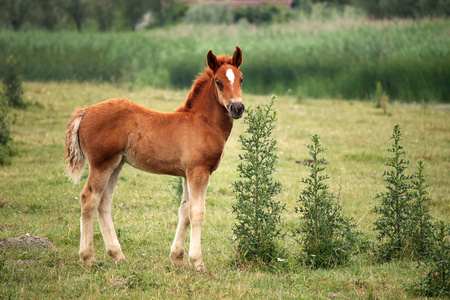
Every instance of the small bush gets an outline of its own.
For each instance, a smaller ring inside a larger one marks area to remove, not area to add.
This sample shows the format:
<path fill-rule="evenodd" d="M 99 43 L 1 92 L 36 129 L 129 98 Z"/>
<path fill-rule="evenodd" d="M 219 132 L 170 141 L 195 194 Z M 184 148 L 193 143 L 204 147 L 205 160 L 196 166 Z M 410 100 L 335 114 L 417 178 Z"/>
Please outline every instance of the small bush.
<path fill-rule="evenodd" d="M 380 261 L 386 261 L 396 257 L 401 257 L 404 253 L 408 238 L 408 220 L 410 209 L 410 184 L 411 176 L 404 174 L 409 162 L 404 159 L 405 152 L 400 144 L 401 138 L 400 126 L 395 124 L 393 133 L 391 137 L 393 144 L 388 150 L 394 155 L 387 159 L 386 166 L 393 169 L 383 172 L 384 181 L 387 182 L 386 191 L 376 195 L 376 199 L 381 199 L 381 204 L 373 210 L 380 216 L 375 222 L 375 230 L 378 231 L 377 239 L 383 242 L 379 249 Z"/>
<path fill-rule="evenodd" d="M 439 222 L 436 227 L 437 231 L 436 236 L 436 246 L 430 254 L 430 260 L 426 263 L 430 270 L 422 281 L 419 290 L 420 294 L 427 296 L 441 297 L 450 296 L 450 226 L 443 222 Z"/>
<path fill-rule="evenodd" d="M 389 98 L 386 94 L 382 87 L 381 82 L 377 82 L 376 88 L 375 92 L 373 96 L 373 101 L 375 102 L 375 106 L 376 108 L 380 108 L 382 109 L 384 114 L 386 115 L 387 113 L 387 105 Z"/>
<path fill-rule="evenodd" d="M 8 114 L 10 109 L 5 96 L 4 98 L 0 90 L 0 165 L 4 165 L 10 162 L 9 158 L 13 153 L 12 149 L 9 144 L 11 140 L 10 133 L 8 118 Z"/>
<path fill-rule="evenodd" d="M 309 166 L 310 170 L 310 174 L 307 178 L 302 178 L 301 182 L 306 184 L 306 188 L 302 191 L 298 200 L 300 206 L 296 208 L 296 212 L 301 214 L 300 226 L 293 234 L 300 237 L 300 241 L 304 248 L 305 254 L 304 261 L 313 267 L 318 268 L 328 268 L 345 263 L 349 258 L 357 249 L 359 237 L 359 233 L 353 229 L 357 226 L 352 219 L 342 216 L 341 213 L 342 207 L 335 201 L 336 197 L 328 189 L 328 185 L 324 182 L 330 177 L 320 174 L 327 168 L 323 165 L 327 162 L 325 158 L 319 158 L 319 154 L 325 151 L 319 140 L 319 135 L 316 134 L 311 137 L 312 144 L 307 146 L 313 162 Z"/>
<path fill-rule="evenodd" d="M 267 106 L 248 109 L 243 122 L 249 126 L 246 131 L 247 136 L 240 135 L 239 139 L 242 145 L 243 153 L 239 155 L 240 161 L 237 167 L 239 179 L 233 183 L 233 188 L 237 201 L 233 206 L 233 212 L 236 216 L 237 223 L 232 227 L 235 238 L 238 260 L 259 260 L 265 262 L 274 261 L 280 254 L 277 245 L 277 238 L 282 237 L 281 231 L 278 227 L 280 223 L 281 214 L 284 209 L 283 205 L 273 199 L 281 190 L 281 183 L 273 178 L 277 161 L 276 148 L 277 141 L 271 137 L 272 132 L 275 127 L 276 113 L 273 107 L 275 97 L 273 96 Z"/>
<path fill-rule="evenodd" d="M 405 172 L 409 163 L 404 157 L 406 152 L 400 144 L 401 138 L 400 125 L 395 125 L 392 133 L 393 146 L 387 150 L 394 155 L 387 159 L 386 166 L 391 168 L 383 173 L 384 181 L 387 182 L 386 188 L 386 192 L 378 193 L 375 198 L 381 200 L 381 204 L 373 210 L 380 216 L 375 222 L 375 230 L 378 231 L 377 239 L 383 242 L 378 248 L 379 260 L 386 261 L 396 258 L 412 257 L 420 258 L 426 256 L 432 246 L 434 239 L 434 230 L 428 208 L 425 206 L 425 202 L 429 200 L 426 190 L 427 186 L 423 172 L 424 166 L 423 160 L 418 162 L 417 171 L 408 176 Z"/>
<path fill-rule="evenodd" d="M 412 175 L 411 195 L 413 200 L 409 221 L 410 225 L 410 242 L 412 255 L 417 258 L 422 258 L 428 256 L 430 251 L 432 248 L 436 238 L 434 233 L 436 229 L 432 221 L 432 217 L 429 213 L 429 208 L 424 204 L 432 199 L 426 196 L 428 195 L 427 189 L 429 185 L 426 182 L 424 171 L 425 164 L 422 160 L 418 160 L 417 169 Z"/>
<path fill-rule="evenodd" d="M 23 93 L 21 76 L 19 75 L 17 67 L 17 62 L 13 56 L 10 56 L 6 61 L 7 66 L 4 78 L 3 79 L 3 93 L 2 97 L 6 98 L 9 105 L 16 108 L 21 108 L 25 107 L 25 103 L 23 101 L 22 97 Z"/>

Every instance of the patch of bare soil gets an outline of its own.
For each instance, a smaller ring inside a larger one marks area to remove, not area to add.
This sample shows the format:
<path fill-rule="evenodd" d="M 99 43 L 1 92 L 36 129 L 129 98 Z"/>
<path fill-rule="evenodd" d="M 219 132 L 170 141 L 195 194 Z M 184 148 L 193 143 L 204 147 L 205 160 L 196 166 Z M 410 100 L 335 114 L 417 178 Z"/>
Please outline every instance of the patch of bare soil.
<path fill-rule="evenodd" d="M 57 248 L 52 244 L 48 238 L 43 238 L 27 234 L 19 237 L 12 238 L 6 238 L 0 241 L 0 249 L 15 248 L 27 249 L 30 248 L 46 248 L 56 250 Z"/>
<path fill-rule="evenodd" d="M 314 160 L 312 159 L 306 159 L 302 161 L 294 161 L 298 164 L 301 164 L 307 166 L 308 166 L 314 163 Z M 322 162 L 321 164 L 328 164 L 328 162 L 324 161 L 326 162 Z"/>

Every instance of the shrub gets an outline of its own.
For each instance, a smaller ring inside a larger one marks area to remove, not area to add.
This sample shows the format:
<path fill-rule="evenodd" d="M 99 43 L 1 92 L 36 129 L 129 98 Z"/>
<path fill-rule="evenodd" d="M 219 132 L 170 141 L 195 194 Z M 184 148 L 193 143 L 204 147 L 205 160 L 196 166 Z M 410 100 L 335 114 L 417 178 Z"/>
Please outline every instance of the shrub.
<path fill-rule="evenodd" d="M 10 133 L 8 118 L 8 114 L 10 109 L 6 99 L 0 90 L 0 165 L 4 165 L 10 162 L 9 158 L 12 154 L 12 149 L 9 144 L 11 140 Z"/>
<path fill-rule="evenodd" d="M 342 216 L 341 213 L 342 207 L 335 201 L 336 197 L 328 189 L 328 185 L 324 182 L 330 177 L 320 174 L 327 168 L 323 165 L 327 162 L 325 158 L 319 158 L 319 154 L 325 151 L 320 142 L 319 135 L 316 134 L 311 137 L 312 144 L 307 146 L 313 162 L 309 164 L 310 172 L 309 176 L 300 180 L 307 186 L 302 191 L 298 200 L 300 206 L 295 209 L 297 213 L 301 214 L 300 226 L 293 234 L 300 237 L 300 241 L 304 248 L 305 254 L 304 261 L 313 267 L 318 268 L 326 268 L 331 267 L 345 263 L 349 259 L 350 255 L 356 251 L 358 243 L 359 232 L 354 231 L 355 225 L 353 219 Z"/>
<path fill-rule="evenodd" d="M 273 199 L 281 190 L 281 183 L 273 178 L 277 161 L 276 148 L 277 141 L 271 137 L 272 132 L 275 127 L 276 113 L 273 107 L 275 97 L 273 96 L 267 105 L 249 109 L 244 119 L 244 123 L 248 125 L 246 132 L 247 136 L 240 135 L 239 140 L 242 145 L 243 153 L 239 155 L 240 161 L 237 166 L 238 180 L 233 183 L 233 188 L 237 202 L 232 206 L 237 222 L 233 228 L 235 239 L 238 259 L 245 260 L 259 259 L 264 262 L 269 262 L 275 260 L 279 254 L 276 239 L 282 237 L 279 227 L 281 214 L 284 209 L 283 205 Z"/>
<path fill-rule="evenodd" d="M 443 222 L 439 222 L 436 227 L 437 231 L 436 238 L 436 246 L 430 254 L 431 260 L 427 262 L 428 267 L 430 267 L 430 270 L 422 281 L 419 290 L 422 295 L 442 297 L 450 295 L 450 226 Z"/>
<path fill-rule="evenodd" d="M 434 241 L 434 231 L 428 209 L 424 203 L 429 200 L 426 190 L 427 186 L 423 172 L 424 166 L 423 160 L 418 162 L 417 171 L 410 175 L 405 174 L 409 162 L 403 158 L 406 153 L 400 144 L 401 138 L 400 125 L 395 125 L 391 138 L 393 141 L 393 146 L 387 150 L 393 153 L 393 156 L 387 159 L 386 166 L 391 168 L 383 173 L 384 181 L 387 182 L 386 188 L 386 192 L 378 193 L 375 198 L 381 200 L 380 206 L 376 207 L 374 211 L 380 216 L 374 223 L 376 232 L 378 231 L 377 239 L 383 242 L 379 247 L 379 259 L 382 261 L 387 261 L 393 258 L 402 258 L 407 256 L 416 257 L 422 257 L 427 255 Z"/>
<path fill-rule="evenodd" d="M 381 216 L 375 222 L 375 230 L 378 231 L 377 239 L 384 242 L 380 247 L 379 252 L 381 261 L 386 261 L 396 257 L 402 257 L 408 238 L 408 219 L 410 211 L 410 203 L 411 197 L 410 190 L 410 181 L 412 177 L 405 174 L 409 162 L 404 159 L 405 152 L 400 144 L 401 138 L 401 133 L 399 125 L 395 125 L 391 138 L 393 141 L 393 146 L 387 150 L 393 153 L 392 157 L 388 158 L 385 165 L 392 168 L 392 170 L 384 171 L 383 175 L 385 183 L 387 181 L 386 191 L 376 195 L 376 199 L 380 199 L 381 203 L 379 207 L 375 207 L 374 211 Z"/>
<path fill-rule="evenodd" d="M 385 242 L 380 247 L 380 259 L 383 261 L 389 260 L 394 257 L 400 257 L 406 245 L 408 233 L 408 219 L 411 199 L 409 190 L 410 186 L 409 182 L 412 177 L 405 174 L 405 171 L 409 162 L 404 159 L 405 152 L 400 144 L 401 138 L 400 126 L 395 124 L 393 133 L 391 137 L 393 141 L 393 146 L 387 150 L 393 153 L 392 157 L 388 158 L 385 165 L 392 168 L 392 170 L 384 171 L 383 175 L 385 183 L 387 181 L 386 191 L 376 195 L 376 199 L 380 199 L 381 203 L 379 207 L 375 207 L 375 212 L 381 216 L 375 222 L 375 230 L 378 231 L 377 239 Z"/>
<path fill-rule="evenodd" d="M 6 61 L 7 65 L 5 76 L 3 79 L 3 92 L 2 97 L 4 97 L 9 105 L 16 108 L 23 108 L 25 105 L 22 98 L 23 93 L 21 76 L 18 73 L 17 67 L 17 63 L 14 57 L 10 56 Z"/>
<path fill-rule="evenodd" d="M 422 160 L 418 160 L 417 169 L 412 175 L 411 195 L 414 202 L 412 203 L 410 216 L 409 220 L 410 224 L 410 236 L 411 252 L 414 257 L 422 258 L 428 256 L 429 252 L 432 248 L 435 241 L 435 226 L 432 221 L 432 217 L 429 213 L 429 208 L 424 204 L 432 199 L 427 196 L 428 192 L 426 190 L 429 186 L 426 182 L 425 176 L 423 172 L 425 164 Z"/>
<path fill-rule="evenodd" d="M 380 82 L 377 82 L 376 89 L 374 94 L 372 98 L 375 103 L 375 107 L 378 108 L 382 108 L 383 112 L 386 116 L 387 113 L 387 110 L 388 96 L 387 96 L 385 91 L 383 91 L 382 86 Z"/>

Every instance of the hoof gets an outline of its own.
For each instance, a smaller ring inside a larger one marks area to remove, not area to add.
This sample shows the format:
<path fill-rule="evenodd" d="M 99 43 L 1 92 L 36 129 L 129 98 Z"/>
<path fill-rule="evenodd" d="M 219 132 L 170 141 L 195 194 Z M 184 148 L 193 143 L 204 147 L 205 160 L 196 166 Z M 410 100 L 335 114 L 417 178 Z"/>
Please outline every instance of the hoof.
<path fill-rule="evenodd" d="M 195 271 L 198 272 L 206 272 L 206 268 L 202 260 L 201 262 L 197 262 L 197 263 L 194 267 Z"/>
<path fill-rule="evenodd" d="M 87 251 L 81 251 L 79 252 L 79 256 L 81 261 L 87 264 L 91 264 L 94 260 L 94 256 L 93 251 L 89 251 L 89 250 Z"/>
<path fill-rule="evenodd" d="M 190 262 L 191 266 L 195 269 L 195 271 L 201 272 L 205 272 L 206 271 L 206 267 L 205 266 L 202 258 L 196 259 L 190 258 Z"/>
<path fill-rule="evenodd" d="M 122 264 L 127 263 L 127 259 L 123 256 L 121 259 L 115 259 L 116 264 Z"/>
<path fill-rule="evenodd" d="M 127 261 L 126 260 L 121 250 L 117 251 L 108 250 L 107 253 L 110 257 L 114 259 L 117 263 L 123 262 Z"/>
<path fill-rule="evenodd" d="M 182 252 L 178 253 L 172 252 L 169 257 L 174 265 L 177 267 L 183 267 L 184 263 L 184 252 Z"/>

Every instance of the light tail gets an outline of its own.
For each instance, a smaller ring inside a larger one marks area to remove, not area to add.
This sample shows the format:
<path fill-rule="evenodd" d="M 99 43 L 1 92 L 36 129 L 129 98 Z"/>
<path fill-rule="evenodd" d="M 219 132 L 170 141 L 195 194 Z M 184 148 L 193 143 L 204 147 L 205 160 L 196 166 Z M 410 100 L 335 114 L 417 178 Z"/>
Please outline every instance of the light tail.
<path fill-rule="evenodd" d="M 67 164 L 67 176 L 73 180 L 76 184 L 80 180 L 84 172 L 86 162 L 86 158 L 81 148 L 78 134 L 81 121 L 86 111 L 82 109 L 79 109 L 74 112 L 69 122 L 66 130 L 65 145 L 65 160 Z"/>

